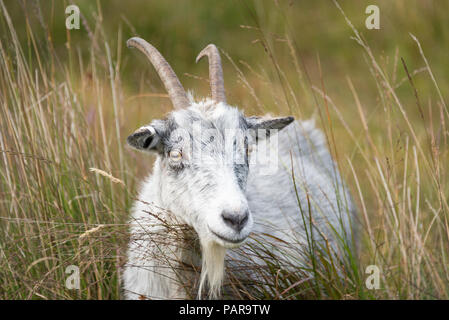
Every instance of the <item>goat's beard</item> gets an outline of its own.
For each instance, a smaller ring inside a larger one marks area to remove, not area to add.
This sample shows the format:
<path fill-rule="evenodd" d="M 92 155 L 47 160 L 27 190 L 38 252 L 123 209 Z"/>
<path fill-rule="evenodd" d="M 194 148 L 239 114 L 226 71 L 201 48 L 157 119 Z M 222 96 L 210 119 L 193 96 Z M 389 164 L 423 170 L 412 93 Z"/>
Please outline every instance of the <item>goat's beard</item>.
<path fill-rule="evenodd" d="M 198 293 L 198 298 L 201 299 L 202 292 L 204 284 L 207 282 L 209 289 L 209 298 L 216 299 L 220 296 L 224 275 L 225 260 L 226 248 L 220 245 L 213 241 L 201 241 L 202 255 L 202 270 L 200 278 L 200 283 Z"/>

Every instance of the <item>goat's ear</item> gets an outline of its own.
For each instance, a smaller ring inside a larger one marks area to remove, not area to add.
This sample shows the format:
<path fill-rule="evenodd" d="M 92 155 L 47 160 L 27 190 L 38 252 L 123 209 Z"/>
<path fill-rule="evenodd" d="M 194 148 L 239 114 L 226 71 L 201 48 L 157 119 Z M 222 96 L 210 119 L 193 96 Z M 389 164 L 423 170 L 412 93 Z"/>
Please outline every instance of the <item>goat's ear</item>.
<path fill-rule="evenodd" d="M 134 133 L 127 137 L 127 141 L 128 145 L 129 145 L 135 149 L 143 151 L 157 151 L 161 140 L 156 130 L 153 126 L 149 125 L 148 126 L 144 126 L 135 131 Z"/>
<path fill-rule="evenodd" d="M 294 117 L 290 116 L 286 117 L 268 118 L 259 117 L 255 116 L 250 117 L 246 118 L 248 125 L 249 128 L 254 130 L 263 129 L 268 130 L 275 129 L 280 130 L 282 129 L 294 121 Z"/>
<path fill-rule="evenodd" d="M 253 116 L 246 118 L 246 120 L 251 133 L 254 137 L 256 142 L 261 139 L 265 139 L 265 138 L 269 137 L 272 132 L 271 130 L 281 130 L 294 121 L 294 117 L 289 116 L 287 117 L 268 118 L 262 117 Z M 263 133 L 259 130 L 265 130 L 265 134 L 260 134 Z"/>

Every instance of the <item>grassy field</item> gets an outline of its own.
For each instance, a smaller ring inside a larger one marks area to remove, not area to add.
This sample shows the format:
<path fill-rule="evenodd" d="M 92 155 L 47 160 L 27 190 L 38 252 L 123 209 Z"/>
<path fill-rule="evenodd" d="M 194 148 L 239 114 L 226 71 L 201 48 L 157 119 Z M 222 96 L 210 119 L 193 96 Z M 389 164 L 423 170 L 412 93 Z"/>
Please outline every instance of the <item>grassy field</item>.
<path fill-rule="evenodd" d="M 222 49 L 228 101 L 251 115 L 269 112 L 304 119 L 315 117 L 320 128 L 325 132 L 331 152 L 348 184 L 357 206 L 360 239 L 356 256 L 347 255 L 341 262 L 343 280 L 337 280 L 337 267 L 331 263 L 315 271 L 313 279 L 304 279 L 302 269 L 293 274 L 272 263 L 266 277 L 271 286 L 252 294 L 237 290 L 240 298 L 307 299 L 449 299 L 449 214 L 448 147 L 449 41 L 448 2 L 427 0 L 363 1 L 223 1 L 213 6 L 207 1 L 137 1 L 127 6 L 121 1 L 75 1 L 82 13 L 80 30 L 66 30 L 64 11 L 68 1 L 0 1 L 0 299 L 120 299 L 120 268 L 123 264 L 127 237 L 127 217 L 139 182 L 150 169 L 152 160 L 125 148 L 126 136 L 140 126 L 172 109 L 154 70 L 142 56 L 126 48 L 125 41 L 136 34 L 155 45 L 172 65 L 186 88 L 192 88 L 198 97 L 209 93 L 206 64 L 194 64 L 194 58 L 206 44 L 214 43 Z M 375 3 L 380 7 L 381 30 L 365 29 L 365 6 Z M 67 290 L 65 268 L 70 265 L 80 266 L 81 290 Z M 367 265 L 377 265 L 381 271 L 380 289 L 370 291 L 365 284 Z"/>

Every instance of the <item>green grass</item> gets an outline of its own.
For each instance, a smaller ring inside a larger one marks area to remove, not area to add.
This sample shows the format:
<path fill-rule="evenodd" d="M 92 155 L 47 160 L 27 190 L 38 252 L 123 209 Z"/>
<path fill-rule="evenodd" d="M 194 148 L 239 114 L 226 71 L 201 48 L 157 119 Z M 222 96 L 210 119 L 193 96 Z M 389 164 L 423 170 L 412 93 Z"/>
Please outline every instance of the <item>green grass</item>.
<path fill-rule="evenodd" d="M 447 178 L 449 113 L 447 108 L 449 31 L 445 15 L 449 5 L 438 1 L 378 1 L 381 12 L 381 30 L 369 31 L 364 28 L 364 8 L 373 1 L 308 2 L 266 1 L 230 1 L 210 8 L 201 1 L 147 1 L 125 6 L 121 1 L 76 1 L 83 13 L 82 30 L 67 31 L 64 27 L 64 3 L 59 1 L 33 2 L 0 2 L 0 299 L 115 299 L 120 297 L 120 272 L 128 239 L 126 222 L 139 180 L 150 171 L 149 159 L 126 149 L 124 142 L 128 134 L 151 119 L 162 116 L 171 106 L 154 71 L 143 57 L 125 48 L 126 39 L 137 34 L 154 44 L 174 67 L 186 88 L 194 88 L 198 96 L 208 94 L 207 67 L 194 64 L 195 55 L 207 44 L 214 41 L 222 50 L 228 101 L 242 108 L 248 114 L 291 114 L 303 120 L 314 115 L 319 126 L 326 134 L 331 152 L 348 184 L 358 209 L 359 234 L 358 251 L 353 252 L 343 244 L 340 259 L 327 259 L 329 248 L 315 244 L 316 251 L 305 253 L 309 265 L 304 268 L 285 268 L 294 264 L 285 253 L 273 257 L 260 242 L 250 253 L 264 257 L 269 267 L 257 270 L 264 284 L 250 286 L 233 277 L 227 283 L 239 298 L 312 299 L 449 299 L 448 262 L 449 242 L 448 207 L 449 183 Z M 70 265 L 80 266 L 81 290 L 66 290 L 64 269 Z M 367 290 L 365 268 L 374 264 L 381 268 L 381 289 Z M 293 243 L 288 249 L 299 251 Z"/>

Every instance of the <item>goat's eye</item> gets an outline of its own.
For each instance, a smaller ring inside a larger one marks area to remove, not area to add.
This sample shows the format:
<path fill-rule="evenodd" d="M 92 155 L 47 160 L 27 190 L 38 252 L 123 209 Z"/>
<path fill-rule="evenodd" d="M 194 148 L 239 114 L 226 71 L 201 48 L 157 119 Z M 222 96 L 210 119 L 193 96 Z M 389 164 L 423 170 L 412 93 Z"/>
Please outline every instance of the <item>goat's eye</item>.
<path fill-rule="evenodd" d="M 181 160 L 182 156 L 181 152 L 178 150 L 172 150 L 169 152 L 169 156 L 172 161 L 176 161 L 177 162 Z"/>
<path fill-rule="evenodd" d="M 254 149 L 254 146 L 252 145 L 247 145 L 246 148 L 246 156 L 249 158 Z"/>

